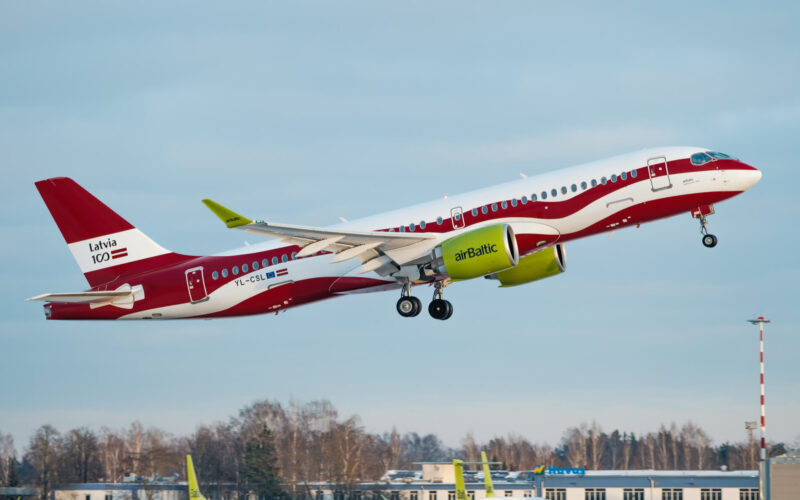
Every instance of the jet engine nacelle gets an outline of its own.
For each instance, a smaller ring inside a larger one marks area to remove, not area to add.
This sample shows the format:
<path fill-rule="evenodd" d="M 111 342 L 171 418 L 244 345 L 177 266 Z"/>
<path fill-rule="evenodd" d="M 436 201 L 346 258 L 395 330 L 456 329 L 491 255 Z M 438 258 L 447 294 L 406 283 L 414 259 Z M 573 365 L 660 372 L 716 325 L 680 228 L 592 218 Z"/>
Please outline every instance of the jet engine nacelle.
<path fill-rule="evenodd" d="M 433 250 L 433 268 L 437 273 L 449 275 L 451 279 L 462 280 L 471 279 L 500 271 L 517 265 L 519 261 L 519 254 L 515 235 L 509 224 L 498 224 L 473 230 L 447 240 Z"/>
<path fill-rule="evenodd" d="M 541 251 L 521 258 L 516 266 L 512 268 L 486 276 L 487 279 L 496 279 L 500 281 L 502 287 L 508 287 L 520 285 L 556 275 L 562 273 L 566 270 L 566 257 L 565 250 L 561 244 L 558 244 Z"/>

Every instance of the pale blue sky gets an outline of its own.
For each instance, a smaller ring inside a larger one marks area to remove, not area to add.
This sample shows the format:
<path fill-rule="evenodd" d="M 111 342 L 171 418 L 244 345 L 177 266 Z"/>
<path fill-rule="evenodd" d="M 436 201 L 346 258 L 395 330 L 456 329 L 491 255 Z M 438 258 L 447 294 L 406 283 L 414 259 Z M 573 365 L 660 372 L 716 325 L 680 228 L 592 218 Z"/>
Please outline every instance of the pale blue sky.
<path fill-rule="evenodd" d="M 344 413 L 359 413 L 369 431 L 436 432 L 451 446 L 471 430 L 479 440 L 511 432 L 555 445 L 566 427 L 595 419 L 607 430 L 650 431 L 661 423 L 695 421 L 719 442 L 746 438 L 743 421 L 758 419 L 758 332 L 744 321 L 756 312 L 773 318 L 767 334 L 767 413 L 769 438 L 800 442 L 798 265 L 797 140 L 800 124 L 799 10 L 794 2 L 755 5 L 748 2 L 638 4 L 405 2 L 235 3 L 188 2 L 0 2 L 0 166 L 2 170 L 0 226 L 0 364 L 0 431 L 14 433 L 20 450 L 38 425 L 124 427 L 134 419 L 184 435 L 200 424 L 225 419 L 256 399 L 329 399 Z M 225 229 L 199 201 L 209 196 L 253 217 L 300 224 L 326 225 L 435 198 L 644 147 L 670 144 L 702 145 L 740 157 L 765 173 L 753 190 L 719 205 L 709 224 L 721 241 L 713 251 L 702 247 L 697 223 L 687 215 L 568 244 L 568 273 L 542 282 L 505 291 L 484 280 L 457 284 L 446 291 L 456 310 L 452 320 L 402 319 L 394 311 L 396 292 L 348 297 L 295 309 L 281 315 L 226 320 L 143 323 L 45 322 L 40 305 L 22 301 L 42 292 L 80 290 L 86 284 L 32 183 L 51 176 L 71 176 L 168 249 L 196 254 L 222 251 L 258 237 Z"/>

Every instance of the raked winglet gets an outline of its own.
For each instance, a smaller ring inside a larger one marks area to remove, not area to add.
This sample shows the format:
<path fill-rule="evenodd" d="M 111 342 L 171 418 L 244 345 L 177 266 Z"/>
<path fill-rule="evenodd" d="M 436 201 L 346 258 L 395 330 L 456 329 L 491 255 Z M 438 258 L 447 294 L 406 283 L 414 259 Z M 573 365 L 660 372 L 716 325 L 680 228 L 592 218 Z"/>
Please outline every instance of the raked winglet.
<path fill-rule="evenodd" d="M 210 199 L 203 199 L 202 202 L 216 215 L 225 223 L 228 228 L 233 228 L 244 225 L 251 224 L 253 221 L 217 203 Z"/>

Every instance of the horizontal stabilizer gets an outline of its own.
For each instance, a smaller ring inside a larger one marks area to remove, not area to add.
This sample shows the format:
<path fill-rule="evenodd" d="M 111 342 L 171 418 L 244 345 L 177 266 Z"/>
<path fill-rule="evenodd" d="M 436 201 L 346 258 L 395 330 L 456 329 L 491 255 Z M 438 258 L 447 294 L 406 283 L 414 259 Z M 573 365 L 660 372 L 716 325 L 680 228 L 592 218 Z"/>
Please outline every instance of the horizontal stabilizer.
<path fill-rule="evenodd" d="M 29 301 L 64 302 L 71 303 L 88 303 L 92 309 L 108 305 L 111 305 L 127 309 L 132 309 L 135 301 L 144 299 L 144 292 L 141 285 L 131 287 L 128 285 L 124 285 L 118 289 L 111 291 L 93 291 L 79 292 L 57 293 L 48 293 L 25 299 Z"/>

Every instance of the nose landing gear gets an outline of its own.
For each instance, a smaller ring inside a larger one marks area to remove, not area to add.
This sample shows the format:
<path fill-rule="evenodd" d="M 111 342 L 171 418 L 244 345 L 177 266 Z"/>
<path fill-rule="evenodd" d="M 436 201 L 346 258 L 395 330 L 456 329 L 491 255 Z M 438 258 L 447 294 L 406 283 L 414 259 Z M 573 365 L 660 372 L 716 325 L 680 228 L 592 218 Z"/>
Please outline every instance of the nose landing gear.
<path fill-rule="evenodd" d="M 716 246 L 718 241 L 715 235 L 708 233 L 707 226 L 707 216 L 713 214 L 714 210 L 712 205 L 708 205 L 699 207 L 691 212 L 692 217 L 697 218 L 700 222 L 702 237 L 702 242 L 705 247 L 712 248 Z"/>

